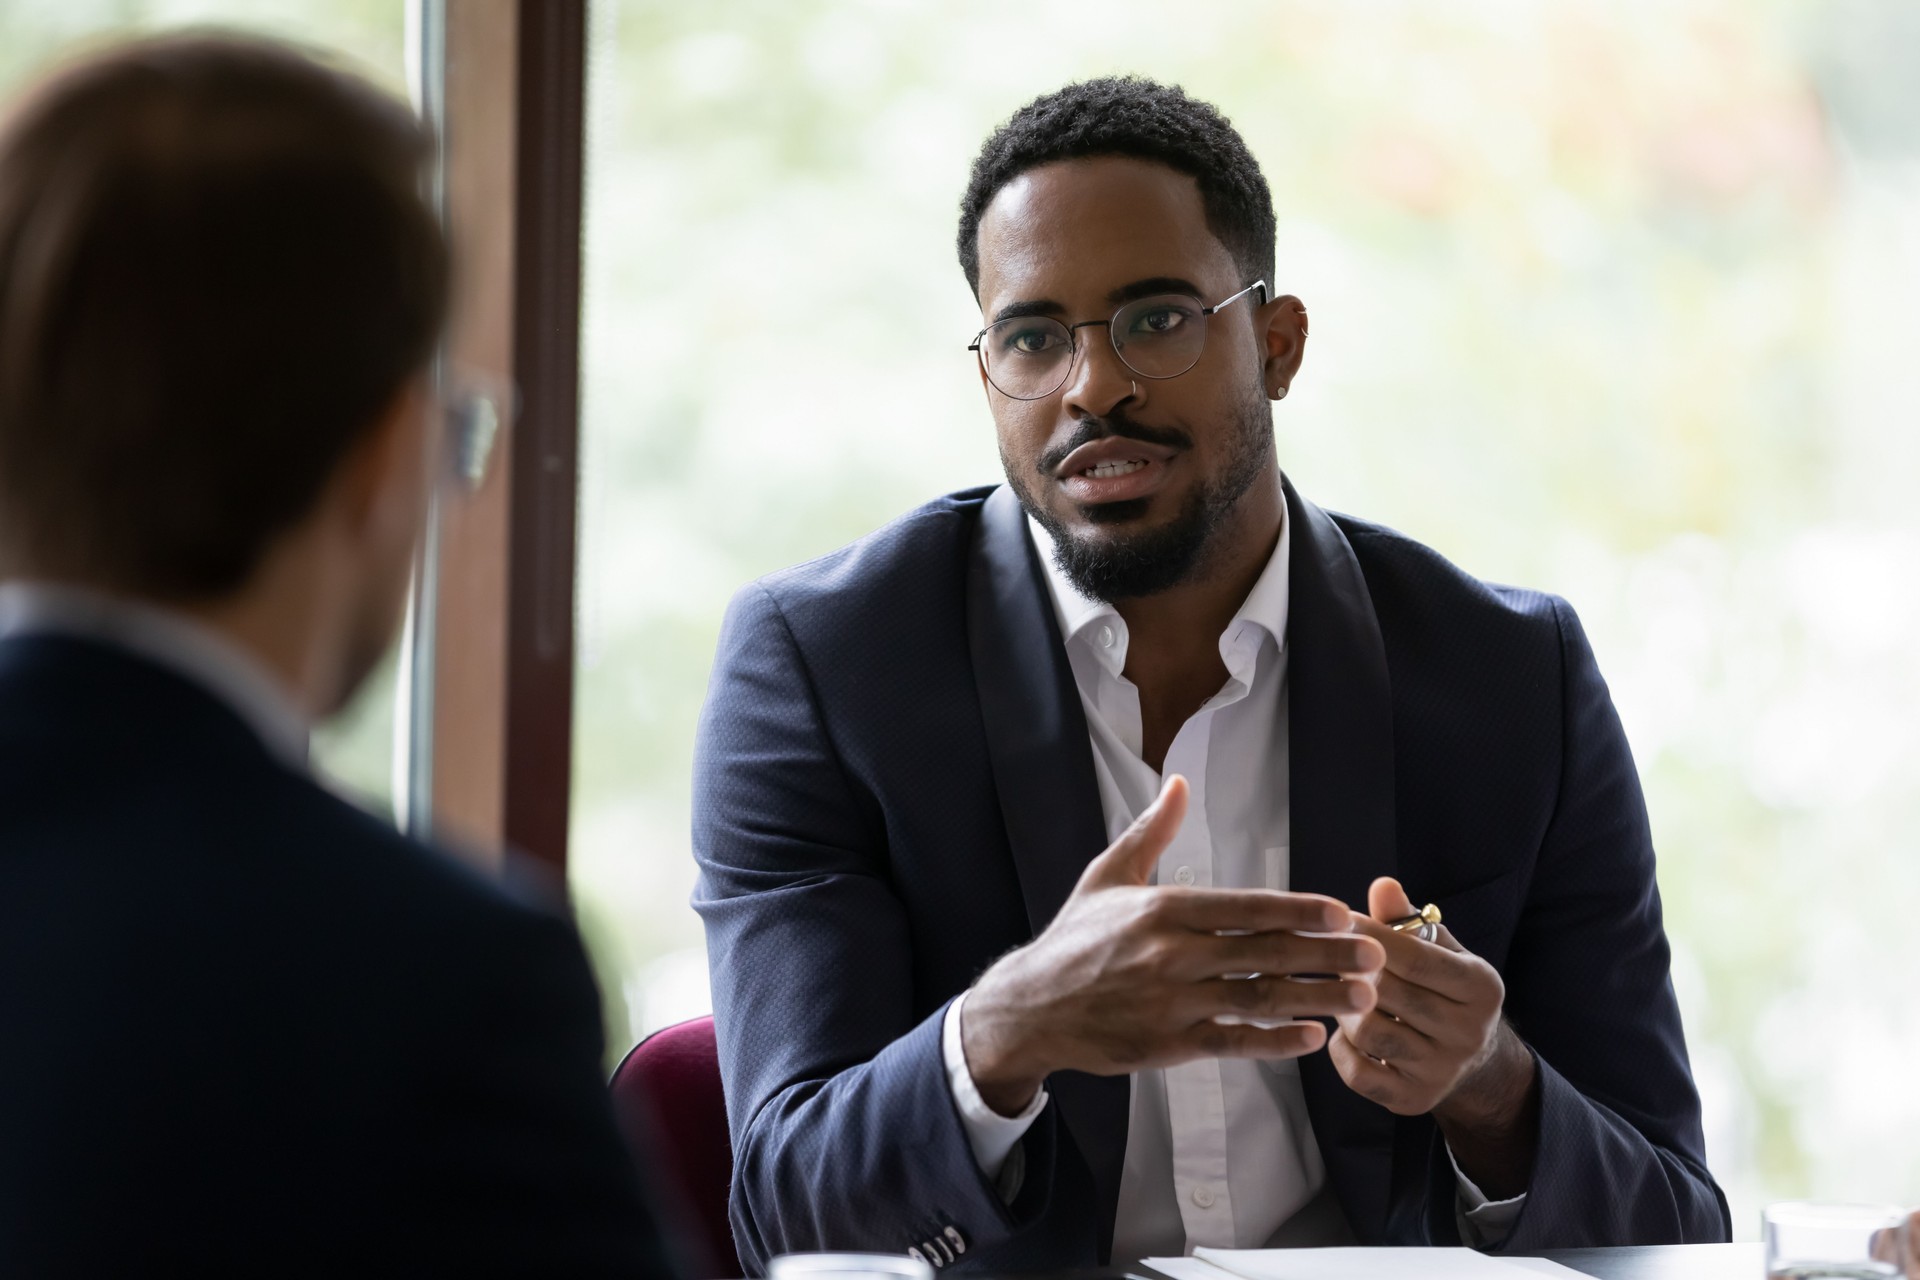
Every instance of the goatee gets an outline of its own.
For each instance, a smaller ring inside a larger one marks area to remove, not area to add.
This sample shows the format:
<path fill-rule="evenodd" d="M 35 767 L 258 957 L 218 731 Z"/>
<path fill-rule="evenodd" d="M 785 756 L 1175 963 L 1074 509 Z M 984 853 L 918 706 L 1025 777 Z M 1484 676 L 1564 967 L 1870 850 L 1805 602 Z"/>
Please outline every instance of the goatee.
<path fill-rule="evenodd" d="M 1030 479 L 1007 466 L 1008 481 L 1025 510 L 1052 536 L 1056 566 L 1083 595 L 1107 603 L 1155 595 L 1201 574 L 1215 536 L 1237 503 L 1259 478 L 1271 457 L 1272 427 L 1270 410 L 1263 399 L 1242 404 L 1237 416 L 1230 449 L 1220 473 L 1205 478 L 1171 519 L 1153 528 L 1130 529 L 1147 511 L 1147 499 L 1105 504 L 1086 509 L 1088 520 L 1111 528 L 1076 535 L 1035 497 Z M 1149 427 L 1117 411 L 1101 419 L 1087 419 L 1065 444 L 1045 454 L 1038 464 L 1040 475 L 1050 478 L 1068 453 L 1086 442 L 1112 436 L 1139 440 L 1183 450 L 1191 448 L 1191 434 L 1183 429 Z"/>

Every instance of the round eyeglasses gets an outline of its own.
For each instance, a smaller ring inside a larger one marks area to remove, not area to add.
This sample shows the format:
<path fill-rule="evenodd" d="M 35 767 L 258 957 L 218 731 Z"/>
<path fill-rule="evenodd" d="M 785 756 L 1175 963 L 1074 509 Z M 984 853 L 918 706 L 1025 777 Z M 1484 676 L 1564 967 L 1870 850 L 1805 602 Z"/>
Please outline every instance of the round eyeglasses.
<path fill-rule="evenodd" d="M 1069 378 L 1078 349 L 1075 334 L 1081 328 L 1105 325 L 1117 356 L 1130 371 L 1142 378 L 1164 380 L 1179 376 L 1196 366 L 1205 347 L 1208 317 L 1257 290 L 1260 305 L 1267 303 L 1267 282 L 1259 280 L 1213 306 L 1204 306 L 1197 297 L 1177 293 L 1152 295 L 1122 305 L 1109 320 L 1081 322 L 1070 326 L 1047 315 L 1026 315 L 1004 318 L 980 331 L 967 349 L 976 352 L 988 381 L 1005 396 L 1019 400 L 1040 400 L 1059 390 Z"/>

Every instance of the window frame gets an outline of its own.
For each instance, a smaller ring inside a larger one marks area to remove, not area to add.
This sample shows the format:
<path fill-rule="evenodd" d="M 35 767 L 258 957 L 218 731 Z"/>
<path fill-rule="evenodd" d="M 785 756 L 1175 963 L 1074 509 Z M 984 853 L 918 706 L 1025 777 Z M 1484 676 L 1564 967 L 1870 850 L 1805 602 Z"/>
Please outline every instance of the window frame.
<path fill-rule="evenodd" d="M 406 719 L 406 794 L 400 813 L 410 833 L 454 843 L 489 864 L 511 847 L 565 873 L 570 808 L 578 519 L 581 270 L 587 15 L 585 0 L 418 0 L 421 107 L 442 140 L 436 193 L 455 248 L 455 316 L 441 360 L 513 389 L 489 465 L 473 492 L 436 501 L 417 566 L 400 714 Z"/>

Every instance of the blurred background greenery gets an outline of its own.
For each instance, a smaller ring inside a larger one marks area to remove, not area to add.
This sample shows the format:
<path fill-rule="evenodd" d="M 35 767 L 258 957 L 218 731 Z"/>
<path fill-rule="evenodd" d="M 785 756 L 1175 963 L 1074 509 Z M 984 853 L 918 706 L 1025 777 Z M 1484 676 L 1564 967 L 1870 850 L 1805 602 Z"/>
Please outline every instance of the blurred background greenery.
<path fill-rule="evenodd" d="M 989 419 L 965 345 L 979 317 L 952 256 L 954 210 L 974 148 L 1021 102 L 1075 77 L 1132 71 L 1183 84 L 1230 114 L 1267 170 L 1280 216 L 1278 287 L 1302 296 L 1315 315 L 1309 361 L 1276 418 L 1283 464 L 1308 496 L 1418 536 L 1478 575 L 1564 593 L 1583 615 L 1630 733 L 1649 793 L 1679 985 L 1707 1115 L 1710 1155 L 1750 1239 L 1763 1201 L 1802 1194 L 1920 1201 L 1920 929 L 1920 654 L 1920 432 L 1920 10 L 1908 0 L 1221 0 L 1175 8 L 1139 0 L 1063 5 L 901 0 L 601 0 L 592 8 L 580 659 L 572 880 L 620 1043 L 706 1007 L 688 844 L 689 748 L 723 604 L 750 577 L 838 546 L 931 495 L 998 477 Z M 78 38 L 213 17 L 338 48 L 396 87 L 405 83 L 405 10 L 395 2 L 0 0 L 0 89 Z M 318 748 L 327 766 L 378 805 L 391 770 L 391 693 L 376 688 Z"/>

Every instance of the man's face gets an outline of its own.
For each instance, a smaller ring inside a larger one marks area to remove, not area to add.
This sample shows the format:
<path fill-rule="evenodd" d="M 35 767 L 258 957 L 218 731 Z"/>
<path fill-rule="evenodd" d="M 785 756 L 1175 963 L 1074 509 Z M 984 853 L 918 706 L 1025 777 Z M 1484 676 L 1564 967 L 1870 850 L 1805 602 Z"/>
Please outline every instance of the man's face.
<path fill-rule="evenodd" d="M 986 382 L 1006 476 L 1027 509 L 1055 538 L 1062 566 L 1082 590 L 1104 600 L 1153 594 L 1203 569 L 1209 541 L 1252 485 L 1275 470 L 1269 406 L 1270 331 L 1280 304 L 1261 305 L 1255 293 L 1206 320 L 1208 337 L 1197 363 L 1183 375 L 1163 380 L 1143 378 L 1119 359 L 1105 323 L 1072 330 L 1078 350 L 1064 384 L 1041 400 L 1013 400 Z M 983 324 L 1014 314 L 1044 314 L 1071 326 L 1110 319 L 1119 305 L 1147 294 L 1187 293 L 1210 307 L 1251 284 L 1207 225 L 1196 181 L 1162 165 L 1130 158 L 1063 161 L 1028 171 L 1000 190 L 983 214 L 978 237 Z M 1284 377 L 1292 371 L 1283 349 Z"/>

